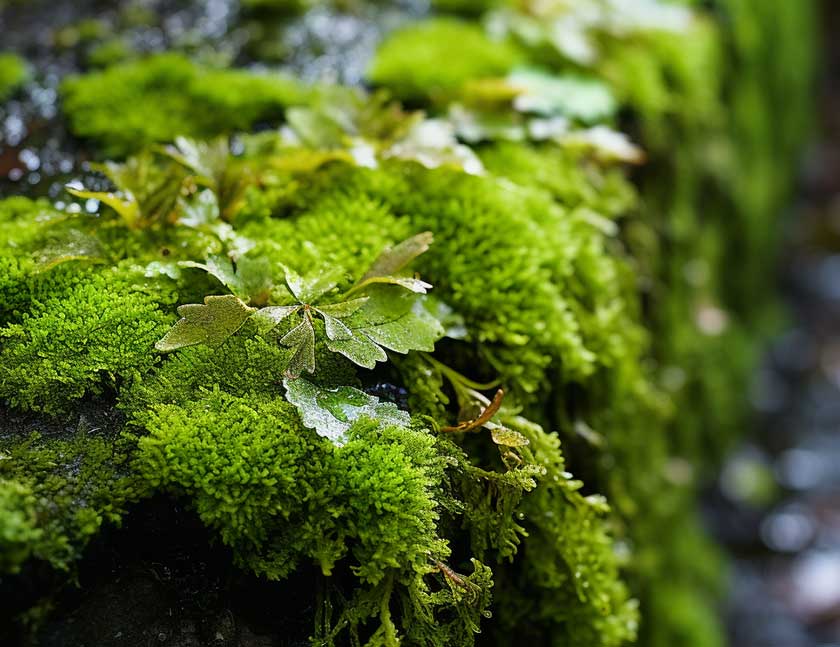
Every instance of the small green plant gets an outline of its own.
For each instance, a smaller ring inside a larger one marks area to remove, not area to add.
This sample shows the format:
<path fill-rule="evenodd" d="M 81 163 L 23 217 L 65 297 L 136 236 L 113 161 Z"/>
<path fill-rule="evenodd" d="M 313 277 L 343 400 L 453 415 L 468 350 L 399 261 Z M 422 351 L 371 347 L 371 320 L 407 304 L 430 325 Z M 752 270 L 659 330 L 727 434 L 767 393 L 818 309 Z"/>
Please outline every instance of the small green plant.
<path fill-rule="evenodd" d="M 131 229 L 144 229 L 156 224 L 167 224 L 175 221 L 178 200 L 184 188 L 187 174 L 178 164 L 161 165 L 152 152 L 147 151 L 132 157 L 122 163 L 109 161 L 93 167 L 105 174 L 116 187 L 116 191 L 89 191 L 73 186 L 67 186 L 68 191 L 74 196 L 85 199 L 96 199 L 113 209 L 127 227 Z"/>
<path fill-rule="evenodd" d="M 245 190 L 255 181 L 254 173 L 248 166 L 232 157 L 227 137 L 220 137 L 208 142 L 203 142 L 183 137 L 177 137 L 173 146 L 168 146 L 164 150 L 169 156 L 191 172 L 192 181 L 211 190 L 215 195 L 221 219 L 230 220 L 242 202 Z"/>
<path fill-rule="evenodd" d="M 266 334 L 284 322 L 290 327 L 279 339 L 279 344 L 291 352 L 285 371 L 292 378 L 304 372 L 315 373 L 316 320 L 320 321 L 330 350 L 343 355 L 359 366 L 372 369 L 376 363 L 388 360 L 386 349 L 401 353 L 413 350 L 433 351 L 434 343 L 443 333 L 442 325 L 418 297 L 425 294 L 431 286 L 420 279 L 402 272 L 411 261 L 428 249 L 433 236 L 426 232 L 412 237 L 396 246 L 385 250 L 357 282 L 336 298 L 334 294 L 343 271 L 338 268 L 304 277 L 285 267 L 285 285 L 295 303 L 288 305 L 270 305 L 260 308 L 250 306 L 238 296 L 257 283 L 250 278 L 259 266 L 240 264 L 239 272 L 234 271 L 232 262 L 214 259 L 206 264 L 187 263 L 207 271 L 233 291 L 233 295 L 207 296 L 204 304 L 184 304 L 177 310 L 182 317 L 156 345 L 156 349 L 167 352 L 198 344 L 218 345 L 238 330 L 251 317 L 257 318 Z"/>
<path fill-rule="evenodd" d="M 125 162 L 108 162 L 92 165 L 94 169 L 103 173 L 115 187 L 115 191 L 89 191 L 74 185 L 67 185 L 68 192 L 75 197 L 98 200 L 112 209 L 129 229 L 140 230 L 164 227 L 178 224 L 210 232 L 224 242 L 233 242 L 235 236 L 226 221 L 232 219 L 242 203 L 246 189 L 256 181 L 255 175 L 248 165 L 233 157 L 226 136 L 207 142 L 200 142 L 179 136 L 174 145 L 154 150 L 147 150 L 128 158 Z"/>

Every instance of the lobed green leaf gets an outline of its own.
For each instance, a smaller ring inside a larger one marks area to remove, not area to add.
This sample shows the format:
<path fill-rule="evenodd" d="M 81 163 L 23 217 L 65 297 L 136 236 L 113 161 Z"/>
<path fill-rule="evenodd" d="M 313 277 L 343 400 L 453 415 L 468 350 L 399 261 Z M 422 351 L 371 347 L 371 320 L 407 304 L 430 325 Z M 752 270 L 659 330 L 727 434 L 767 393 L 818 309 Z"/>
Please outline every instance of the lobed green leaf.
<path fill-rule="evenodd" d="M 216 346 L 235 333 L 257 309 L 248 306 L 235 295 L 206 296 L 203 304 L 188 304 L 179 306 L 178 311 L 182 318 L 154 345 L 159 351 L 168 352 L 190 346 L 201 344 Z"/>

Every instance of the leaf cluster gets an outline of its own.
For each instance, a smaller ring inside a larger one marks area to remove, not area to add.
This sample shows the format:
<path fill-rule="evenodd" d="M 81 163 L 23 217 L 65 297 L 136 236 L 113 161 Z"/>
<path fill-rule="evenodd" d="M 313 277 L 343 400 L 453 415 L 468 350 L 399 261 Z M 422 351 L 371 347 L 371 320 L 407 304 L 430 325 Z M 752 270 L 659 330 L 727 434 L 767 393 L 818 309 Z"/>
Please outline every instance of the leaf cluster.
<path fill-rule="evenodd" d="M 115 187 L 115 191 L 89 191 L 69 184 L 68 191 L 78 198 L 98 200 L 112 209 L 129 229 L 139 230 L 179 223 L 195 228 L 216 225 L 215 233 L 221 238 L 230 233 L 218 228 L 218 223 L 232 218 L 241 203 L 245 190 L 254 180 L 249 167 L 232 157 L 226 136 L 205 143 L 178 136 L 175 145 L 154 151 L 146 150 L 120 163 L 111 161 L 93 165 L 94 169 L 101 171 Z"/>
<path fill-rule="evenodd" d="M 266 335 L 280 327 L 279 346 L 289 349 L 290 357 L 284 371 L 291 377 L 315 372 L 316 319 L 321 323 L 329 349 L 346 357 L 360 366 L 371 368 L 378 362 L 387 360 L 386 349 L 401 353 L 413 350 L 432 350 L 434 343 L 443 333 L 441 325 L 418 297 L 425 294 L 431 285 L 401 272 L 411 261 L 425 251 L 431 242 L 431 233 L 422 233 L 384 251 L 361 278 L 336 299 L 334 295 L 338 281 L 343 273 L 335 270 L 303 277 L 285 267 L 285 285 L 294 303 L 290 305 L 270 305 L 260 308 L 251 307 L 239 297 L 265 279 L 264 268 L 258 265 L 239 265 L 235 270 L 230 260 L 212 259 L 206 264 L 188 264 L 209 272 L 232 290 L 235 294 L 206 297 L 204 303 L 179 306 L 180 320 L 155 346 L 165 352 L 198 344 L 218 345 L 238 330 L 249 318 L 254 317 Z M 262 286 L 258 293 L 265 294 Z"/>

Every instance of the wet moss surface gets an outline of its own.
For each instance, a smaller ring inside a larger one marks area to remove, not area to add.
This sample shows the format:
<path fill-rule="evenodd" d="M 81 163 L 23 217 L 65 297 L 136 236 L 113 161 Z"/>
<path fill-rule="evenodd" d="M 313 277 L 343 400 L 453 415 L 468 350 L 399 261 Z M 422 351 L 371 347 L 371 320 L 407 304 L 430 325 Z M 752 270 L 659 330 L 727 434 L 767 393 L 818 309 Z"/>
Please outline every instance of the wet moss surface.
<path fill-rule="evenodd" d="M 552 9 L 537 3 L 286 3 L 60 3 L 46 16 L 39 2 L 2 6 L 2 24 L 17 27 L 5 46 L 28 62 L 1 107 L 0 300 L 0 589 L 10 600 L 6 639 L 45 645 L 453 645 L 488 644 L 715 646 L 723 641 L 715 613 L 720 587 L 721 559 L 698 525 L 695 502 L 703 473 L 737 437 L 743 418 L 742 393 L 759 337 L 775 320 L 759 285 L 773 242 L 765 233 L 785 199 L 807 112 L 809 6 L 780 2 L 717 2 L 712 9 L 651 1 L 631 11 L 619 1 Z M 768 55 L 779 40 L 792 46 L 785 60 Z M 779 95 L 785 96 L 786 120 L 778 120 Z"/>

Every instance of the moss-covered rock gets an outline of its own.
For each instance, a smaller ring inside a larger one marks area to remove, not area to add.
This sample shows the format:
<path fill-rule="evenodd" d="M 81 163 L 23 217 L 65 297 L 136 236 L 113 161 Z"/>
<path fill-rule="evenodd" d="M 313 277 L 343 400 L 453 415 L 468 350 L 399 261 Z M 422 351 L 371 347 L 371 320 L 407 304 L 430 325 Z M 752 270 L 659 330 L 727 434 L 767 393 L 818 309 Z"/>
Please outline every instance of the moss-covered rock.
<path fill-rule="evenodd" d="M 758 291 L 753 277 L 731 281 L 731 268 L 745 248 L 766 260 L 770 240 L 751 231 L 767 227 L 785 192 L 763 184 L 787 173 L 801 133 L 750 127 L 749 106 L 766 126 L 768 97 L 791 87 L 799 115 L 803 83 L 764 52 L 775 36 L 796 44 L 808 33 L 808 10 L 766 11 L 755 2 L 716 2 L 723 19 L 683 4 L 652 2 L 644 15 L 612 5 L 516 3 L 434 2 L 435 14 L 387 33 L 369 67 L 369 80 L 406 103 L 348 88 L 308 88 L 283 76 L 205 67 L 172 52 L 65 79 L 62 90 L 68 123 L 102 155 L 130 156 L 124 163 L 104 166 L 112 191 L 72 189 L 74 197 L 101 203 L 94 216 L 19 197 L 0 201 L 0 398 L 9 413 L 0 432 L 0 570 L 15 574 L 36 559 L 66 570 L 105 523 L 118 523 L 131 503 L 156 494 L 190 506 L 243 570 L 281 581 L 314 564 L 322 574 L 310 609 L 313 642 L 326 645 L 471 645 L 480 629 L 484 643 L 611 647 L 629 643 L 715 647 L 721 642 L 713 617 L 720 567 L 695 518 L 696 470 L 712 461 L 737 428 L 756 329 L 770 318 L 740 298 Z M 284 127 L 236 138 L 235 155 L 220 134 L 249 130 L 264 122 Z M 739 164 L 762 171 L 733 179 Z M 761 153 L 769 141 L 779 142 L 781 155 Z M 87 417 L 106 416 L 104 432 Z"/>
<path fill-rule="evenodd" d="M 24 313 L 19 322 L 10 324 L 0 330 L 3 343 L 0 358 L 3 376 L 0 380 L 0 396 L 13 405 L 27 410 L 40 411 L 54 415 L 64 412 L 76 400 L 101 393 L 105 386 L 114 386 L 117 382 L 139 379 L 156 361 L 151 350 L 165 327 L 167 319 L 150 297 L 135 289 L 121 277 L 109 272 L 68 277 L 60 289 L 43 301 L 33 302 L 29 311 Z"/>
<path fill-rule="evenodd" d="M 105 403 L 85 406 L 82 412 L 59 422 L 4 410 L 6 432 L 0 440 L 0 450 L 3 460 L 0 469 L 0 489 L 2 497 L 3 574 L 16 573 L 27 560 L 44 561 L 57 570 L 70 571 L 89 540 L 99 532 L 104 524 L 118 523 L 129 504 L 149 494 L 148 486 L 129 469 L 127 459 L 132 445 L 118 437 L 122 417 Z M 45 589 L 40 595 L 45 596 L 51 591 Z"/>

